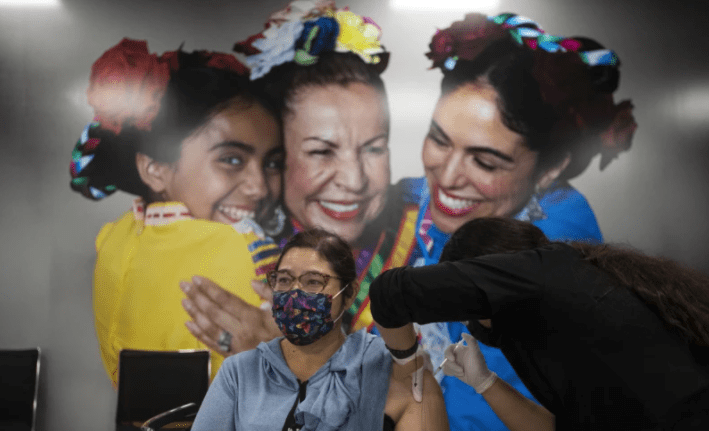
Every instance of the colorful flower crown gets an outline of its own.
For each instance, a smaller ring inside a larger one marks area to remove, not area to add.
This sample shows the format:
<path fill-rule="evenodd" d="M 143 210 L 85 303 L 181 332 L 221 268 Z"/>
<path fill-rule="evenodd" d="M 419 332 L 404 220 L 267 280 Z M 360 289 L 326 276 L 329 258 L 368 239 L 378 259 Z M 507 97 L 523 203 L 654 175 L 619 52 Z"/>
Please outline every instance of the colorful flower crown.
<path fill-rule="evenodd" d="M 510 35 L 519 45 L 524 45 L 533 50 L 541 50 L 548 53 L 577 52 L 582 62 L 589 66 L 618 66 L 620 62 L 617 56 L 612 50 L 606 49 L 579 51 L 581 44 L 577 39 L 547 34 L 534 20 L 509 13 L 487 17 L 480 14 L 468 14 L 463 21 L 454 22 L 449 29 L 438 30 L 434 36 L 430 45 L 431 51 L 425 55 L 434 61 L 433 67 L 439 67 L 446 70 L 453 70 L 459 59 L 471 61 L 492 43 Z"/>
<path fill-rule="evenodd" d="M 367 17 L 362 17 L 351 12 L 348 8 L 336 9 L 334 1 L 316 0 L 300 0 L 291 2 L 286 8 L 273 14 L 266 23 L 264 31 L 235 44 L 234 51 L 247 55 L 246 62 L 251 69 L 251 80 L 257 79 L 268 73 L 275 66 L 292 61 L 305 66 L 316 63 L 320 54 L 327 52 L 351 52 L 357 54 L 366 64 L 378 64 L 383 71 L 388 60 L 388 55 L 380 43 L 381 29 L 374 21 Z"/>
<path fill-rule="evenodd" d="M 206 51 L 197 51 L 191 54 L 184 53 L 181 49 L 166 52 L 160 56 L 148 52 L 147 42 L 125 38 L 121 42 L 105 52 L 92 66 L 87 96 L 89 105 L 94 109 L 94 119 L 85 128 L 72 152 L 72 160 L 70 164 L 71 188 L 91 199 L 98 200 L 112 193 L 118 188 L 114 185 L 95 186 L 84 171 L 94 159 L 96 150 L 100 143 L 93 130 L 97 128 L 119 135 L 127 126 L 143 131 L 151 131 L 154 121 L 160 110 L 162 100 L 173 73 L 181 68 L 181 58 L 189 57 L 190 66 L 227 70 L 245 76 L 249 70 L 231 54 Z"/>
<path fill-rule="evenodd" d="M 554 106 L 564 105 L 575 99 L 582 99 L 594 90 L 575 79 L 582 75 L 587 76 L 586 69 L 597 66 L 620 67 L 620 61 L 615 52 L 609 49 L 583 50 L 583 43 L 578 39 L 547 34 L 534 20 L 509 13 L 488 17 L 481 14 L 467 14 L 463 21 L 454 22 L 449 28 L 437 31 L 429 45 L 430 51 L 425 55 L 433 61 L 432 68 L 440 68 L 445 74 L 454 70 L 460 60 L 472 61 L 488 47 L 498 41 L 511 38 L 520 46 L 524 46 L 534 52 L 534 66 L 532 72 L 539 85 L 544 101 Z M 633 104 L 628 100 L 614 105 L 611 94 L 605 94 L 598 102 L 584 107 L 567 107 L 569 116 L 577 128 L 583 129 L 594 120 L 604 117 L 608 126 L 600 133 L 601 170 L 621 152 L 629 149 L 633 134 L 637 127 L 632 114 Z M 581 94 L 569 95 L 570 87 L 576 87 Z"/>

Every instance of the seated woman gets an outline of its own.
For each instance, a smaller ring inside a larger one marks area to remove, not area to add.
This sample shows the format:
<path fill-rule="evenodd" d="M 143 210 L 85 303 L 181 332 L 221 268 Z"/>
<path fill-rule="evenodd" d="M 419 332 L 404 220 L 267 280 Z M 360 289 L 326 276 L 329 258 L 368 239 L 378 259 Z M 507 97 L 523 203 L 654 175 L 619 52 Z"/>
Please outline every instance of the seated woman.
<path fill-rule="evenodd" d="M 669 260 L 646 256 L 636 251 L 606 245 L 550 243 L 540 229 L 528 223 L 504 218 L 481 218 L 468 222 L 456 231 L 444 249 L 440 264 L 417 268 L 399 268 L 386 272 L 373 282 L 370 293 L 375 320 L 384 327 L 381 334 L 390 347 L 412 343 L 412 322 L 467 321 L 471 333 L 487 344 L 500 348 L 525 384 L 548 411 L 530 402 L 488 371 L 472 337 L 468 346 L 448 347 L 446 368 L 481 394 L 511 430 L 550 429 L 695 430 L 709 427 L 709 310 L 708 277 Z M 479 319 L 491 319 L 490 325 Z"/>
<path fill-rule="evenodd" d="M 227 358 L 210 388 L 192 427 L 193 431 L 234 430 L 238 429 L 259 430 L 372 430 L 385 429 L 408 430 L 448 430 L 444 403 L 440 389 L 429 372 L 423 373 L 423 402 L 416 402 L 411 395 L 411 370 L 392 364 L 391 356 L 381 339 L 362 330 L 348 336 L 343 332 L 341 318 L 357 294 L 356 269 L 352 251 L 346 242 L 337 236 L 320 229 L 301 231 L 287 242 L 273 272 L 267 277 L 273 292 L 273 317 L 284 336 L 261 344 L 257 348 Z"/>
<path fill-rule="evenodd" d="M 250 286 L 251 280 L 271 270 L 279 253 L 277 247 L 259 235 L 260 230 L 253 220 L 263 206 L 279 198 L 282 154 L 279 126 L 265 98 L 253 90 L 245 74 L 249 71 L 231 55 L 207 52 L 168 52 L 159 57 L 149 53 L 145 42 L 125 39 L 93 63 L 88 99 L 97 116 L 86 128 L 73 152 L 71 188 L 96 201 L 118 189 L 139 196 L 130 212 L 102 228 L 96 240 L 97 255 L 93 297 L 96 329 L 104 365 L 113 383 L 117 383 L 118 356 L 121 349 L 166 350 L 205 348 L 184 326 L 188 316 L 181 307 L 182 295 L 176 285 L 196 274 L 209 277 L 254 306 L 261 302 Z M 212 354 L 212 374 L 216 374 L 223 358 Z M 231 349 L 226 336 L 217 347 Z"/>

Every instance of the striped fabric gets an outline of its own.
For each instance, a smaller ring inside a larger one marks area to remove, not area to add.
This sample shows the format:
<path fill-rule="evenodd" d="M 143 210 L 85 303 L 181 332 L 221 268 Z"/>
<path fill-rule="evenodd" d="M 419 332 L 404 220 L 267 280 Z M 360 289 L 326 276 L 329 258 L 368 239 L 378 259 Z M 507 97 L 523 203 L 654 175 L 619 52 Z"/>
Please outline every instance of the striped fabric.
<path fill-rule="evenodd" d="M 140 197 L 133 201 L 133 211 L 135 219 L 143 223 L 148 226 L 160 226 L 169 224 L 178 221 L 191 219 L 193 218 L 185 205 L 179 202 L 159 202 L 153 203 L 146 209 L 143 201 Z"/>
<path fill-rule="evenodd" d="M 268 272 L 275 269 L 276 262 L 280 254 L 280 249 L 270 238 L 266 239 L 261 238 L 253 232 L 244 234 L 248 245 L 248 249 L 252 256 L 253 261 L 255 265 L 255 273 L 260 280 L 266 282 Z"/>
<path fill-rule="evenodd" d="M 550 53 L 561 52 L 577 52 L 582 61 L 589 66 L 593 67 L 601 65 L 606 66 L 615 66 L 619 65 L 619 60 L 615 52 L 609 49 L 603 49 L 584 51 L 578 51 L 581 47 L 581 43 L 573 38 L 552 35 L 545 32 L 537 23 L 530 19 L 509 13 L 488 17 L 488 19 L 508 30 L 517 43 L 521 45 L 525 45 L 534 50 L 540 49 Z"/>
<path fill-rule="evenodd" d="M 111 194 L 117 190 L 116 185 L 106 185 L 98 187 L 92 185 L 90 177 L 85 174 L 84 169 L 91 164 L 94 158 L 94 153 L 101 139 L 90 137 L 90 131 L 95 128 L 99 127 L 99 123 L 95 120 L 87 124 L 83 131 L 72 152 L 72 161 L 70 162 L 71 188 L 88 198 L 94 200 L 99 200 Z"/>
<path fill-rule="evenodd" d="M 370 331 L 373 327 L 374 321 L 371 313 L 368 294 L 371 282 L 382 272 L 395 267 L 406 265 L 416 244 L 415 228 L 418 211 L 418 205 L 407 205 L 403 213 L 403 217 L 396 236 L 387 235 L 383 231 L 376 247 L 373 252 L 365 270 L 361 272 L 359 278 L 360 290 L 353 304 L 348 312 L 355 316 L 352 322 L 353 332 L 366 327 Z"/>
<path fill-rule="evenodd" d="M 434 244 L 434 240 L 428 233 L 429 229 L 433 226 L 433 223 L 430 208 L 427 204 L 426 209 L 423 217 L 420 224 L 418 232 L 419 237 L 424 244 L 428 253 L 430 253 Z"/>

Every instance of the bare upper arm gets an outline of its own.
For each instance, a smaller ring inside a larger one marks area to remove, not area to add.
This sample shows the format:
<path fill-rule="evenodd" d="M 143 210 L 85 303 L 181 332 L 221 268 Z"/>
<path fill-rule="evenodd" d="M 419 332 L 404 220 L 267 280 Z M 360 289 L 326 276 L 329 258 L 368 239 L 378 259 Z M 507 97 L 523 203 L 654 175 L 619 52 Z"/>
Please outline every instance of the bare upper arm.
<path fill-rule="evenodd" d="M 416 431 L 426 429 L 426 431 L 449 431 L 446 409 L 441 389 L 431 372 L 424 371 L 423 398 L 421 404 L 415 401 L 412 394 L 412 380 L 410 376 L 403 380 L 398 380 L 391 378 L 388 396 L 384 412 L 391 417 L 396 424 L 395 431 Z"/>

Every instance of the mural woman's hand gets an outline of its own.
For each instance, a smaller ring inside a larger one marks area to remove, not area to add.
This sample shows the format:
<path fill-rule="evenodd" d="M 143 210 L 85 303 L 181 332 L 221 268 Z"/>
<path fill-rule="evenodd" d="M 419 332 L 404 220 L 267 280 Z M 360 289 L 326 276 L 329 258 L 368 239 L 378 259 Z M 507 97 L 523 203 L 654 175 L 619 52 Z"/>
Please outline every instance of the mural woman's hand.
<path fill-rule="evenodd" d="M 251 285 L 253 289 L 263 302 L 260 308 L 270 310 L 273 302 L 273 292 L 266 282 L 255 280 L 251 281 Z"/>
<path fill-rule="evenodd" d="M 183 307 L 193 320 L 186 322 L 187 329 L 203 343 L 220 354 L 227 356 L 255 348 L 261 341 L 268 341 L 282 334 L 273 320 L 270 310 L 263 310 L 246 303 L 238 297 L 223 289 L 211 280 L 203 277 L 195 276 L 191 282 L 181 282 L 180 286 L 187 296 L 182 303 Z M 224 350 L 224 331 L 231 335 L 228 351 Z"/>

